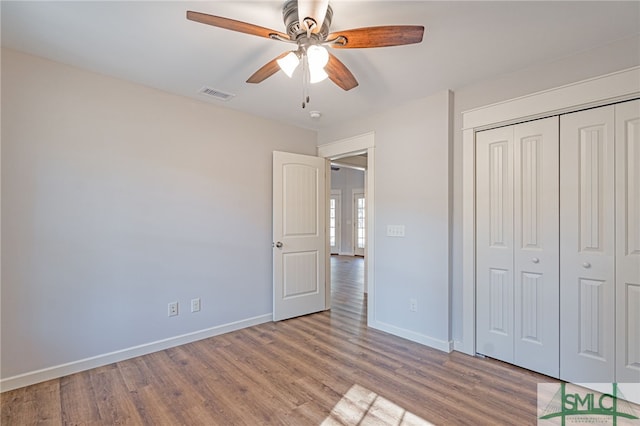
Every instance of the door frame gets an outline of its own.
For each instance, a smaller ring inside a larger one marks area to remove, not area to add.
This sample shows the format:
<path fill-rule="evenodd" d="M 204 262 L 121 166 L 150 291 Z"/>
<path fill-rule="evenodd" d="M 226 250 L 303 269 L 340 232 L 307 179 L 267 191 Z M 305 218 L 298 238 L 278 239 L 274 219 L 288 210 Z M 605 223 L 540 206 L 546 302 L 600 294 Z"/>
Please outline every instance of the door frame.
<path fill-rule="evenodd" d="M 317 155 L 328 160 L 327 165 L 332 160 L 367 153 L 367 170 L 365 174 L 365 196 L 367 200 L 366 209 L 366 238 L 367 242 L 365 254 L 365 278 L 364 289 L 368 293 L 367 302 L 367 324 L 375 323 L 375 295 L 374 262 L 375 243 L 374 238 L 374 211 L 375 193 L 374 189 L 375 177 L 375 136 L 374 131 L 320 145 L 317 148 Z M 326 278 L 326 304 L 327 310 L 331 305 L 330 246 L 327 238 Z M 330 197 L 330 173 L 328 173 L 327 192 L 327 197 Z"/>
<path fill-rule="evenodd" d="M 462 112 L 463 122 L 462 169 L 462 289 L 462 303 L 460 307 L 462 326 L 462 337 L 454 342 L 454 349 L 472 355 L 476 353 L 475 319 L 476 315 L 475 304 L 476 243 L 475 238 L 475 132 L 520 122 L 562 114 L 632 99 L 640 97 L 640 66 L 627 69 L 585 80 L 479 108 Z"/>

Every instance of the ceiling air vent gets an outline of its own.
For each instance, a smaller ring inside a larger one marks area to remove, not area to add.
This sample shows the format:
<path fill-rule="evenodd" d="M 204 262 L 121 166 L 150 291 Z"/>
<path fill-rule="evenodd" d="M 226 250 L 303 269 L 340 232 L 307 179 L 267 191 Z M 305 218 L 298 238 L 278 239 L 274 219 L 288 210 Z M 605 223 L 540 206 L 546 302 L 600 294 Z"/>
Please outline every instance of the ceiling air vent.
<path fill-rule="evenodd" d="M 200 89 L 199 93 L 212 97 L 218 100 L 224 101 L 228 101 L 236 95 L 228 93 L 213 88 L 207 87 L 205 86 Z"/>

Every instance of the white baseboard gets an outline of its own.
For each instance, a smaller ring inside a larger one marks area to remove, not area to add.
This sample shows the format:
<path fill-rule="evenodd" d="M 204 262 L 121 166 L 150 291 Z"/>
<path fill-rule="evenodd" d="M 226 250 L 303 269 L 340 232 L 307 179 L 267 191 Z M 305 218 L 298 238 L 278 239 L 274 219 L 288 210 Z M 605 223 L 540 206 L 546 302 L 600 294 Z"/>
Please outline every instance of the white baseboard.
<path fill-rule="evenodd" d="M 453 341 L 445 341 L 421 334 L 379 321 L 373 321 L 368 324 L 370 327 L 381 330 L 400 337 L 449 353 L 453 350 Z"/>
<path fill-rule="evenodd" d="M 0 393 L 72 374 L 114 363 L 177 346 L 264 323 L 272 321 L 272 313 L 267 314 L 201 330 L 137 346 L 72 362 L 6 378 L 0 380 Z"/>

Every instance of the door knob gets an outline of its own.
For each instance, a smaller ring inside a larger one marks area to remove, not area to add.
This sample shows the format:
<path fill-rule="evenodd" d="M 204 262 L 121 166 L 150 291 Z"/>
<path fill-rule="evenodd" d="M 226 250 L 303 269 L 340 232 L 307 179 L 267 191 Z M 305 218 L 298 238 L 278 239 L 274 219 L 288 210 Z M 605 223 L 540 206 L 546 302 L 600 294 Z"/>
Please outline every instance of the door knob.
<path fill-rule="evenodd" d="M 278 248 L 282 248 L 283 247 L 283 243 L 279 241 L 274 245 Z"/>
<path fill-rule="evenodd" d="M 533 259 L 532 257 L 532 262 L 536 264 L 539 263 L 540 259 L 539 261 L 539 258 L 535 257 Z"/>
<path fill-rule="evenodd" d="M 591 267 L 591 264 L 589 262 L 585 262 L 582 264 L 583 268 L 587 269 Z"/>

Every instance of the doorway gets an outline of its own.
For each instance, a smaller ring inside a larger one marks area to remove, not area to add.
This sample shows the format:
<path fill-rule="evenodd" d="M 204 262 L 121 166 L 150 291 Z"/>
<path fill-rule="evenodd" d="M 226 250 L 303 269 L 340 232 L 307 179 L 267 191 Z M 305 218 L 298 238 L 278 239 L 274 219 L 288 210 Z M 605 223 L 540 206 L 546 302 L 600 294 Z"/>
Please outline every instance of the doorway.
<path fill-rule="evenodd" d="M 330 277 L 332 300 L 331 309 L 339 309 L 345 298 L 351 300 L 351 308 L 357 310 L 366 321 L 366 293 L 364 287 L 364 269 L 366 257 L 366 207 L 364 186 L 367 166 L 367 155 L 365 153 L 331 161 L 331 172 L 330 177 L 331 195 L 328 208 L 329 219 L 330 271 L 326 276 Z M 331 232 L 340 228 L 340 247 L 333 247 L 332 243 L 337 243 L 337 239 Z M 340 211 L 335 211 L 334 206 L 342 205 Z M 335 219 L 341 217 L 341 224 Z"/>
<path fill-rule="evenodd" d="M 374 268 L 375 243 L 373 234 L 374 224 L 374 207 L 375 203 L 374 194 L 375 175 L 374 171 L 375 161 L 375 153 L 374 132 L 364 134 L 318 146 L 318 156 L 325 158 L 333 163 L 345 164 L 366 169 L 363 188 L 365 194 L 364 219 L 365 227 L 364 234 L 366 243 L 362 262 L 364 270 L 364 291 L 367 295 L 366 300 L 367 323 L 369 324 L 375 320 L 375 291 Z M 327 285 L 326 302 L 327 307 L 331 306 L 331 285 Z M 329 258 L 326 264 L 326 271 L 327 277 L 331 277 L 331 259 Z M 353 164 L 354 158 L 361 163 Z"/>

